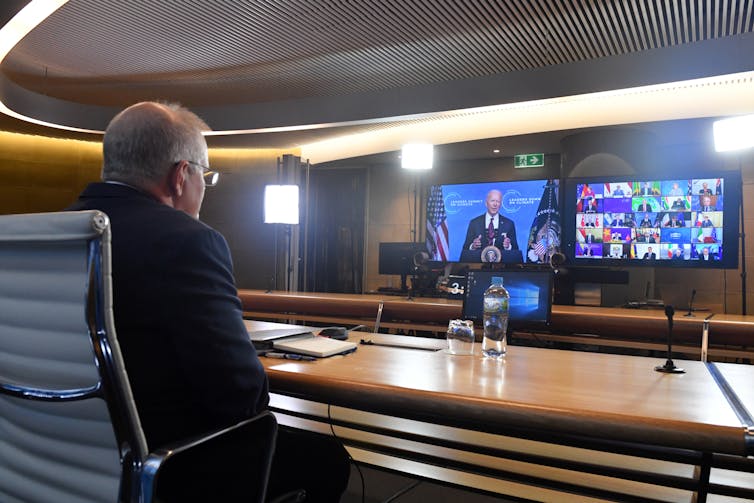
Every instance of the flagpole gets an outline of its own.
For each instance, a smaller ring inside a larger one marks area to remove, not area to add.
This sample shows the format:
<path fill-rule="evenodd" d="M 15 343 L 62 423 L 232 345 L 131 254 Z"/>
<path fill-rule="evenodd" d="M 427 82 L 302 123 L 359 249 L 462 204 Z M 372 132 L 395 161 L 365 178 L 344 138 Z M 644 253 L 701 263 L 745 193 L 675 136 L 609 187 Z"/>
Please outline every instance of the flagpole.
<path fill-rule="evenodd" d="M 746 278 L 747 280 L 746 261 L 745 230 L 744 209 L 744 197 L 740 197 L 740 229 L 741 251 L 741 287 L 742 309 L 742 315 L 746 315 L 747 311 Z M 739 153 L 738 158 L 738 162 L 739 174 L 741 171 L 741 156 Z"/>

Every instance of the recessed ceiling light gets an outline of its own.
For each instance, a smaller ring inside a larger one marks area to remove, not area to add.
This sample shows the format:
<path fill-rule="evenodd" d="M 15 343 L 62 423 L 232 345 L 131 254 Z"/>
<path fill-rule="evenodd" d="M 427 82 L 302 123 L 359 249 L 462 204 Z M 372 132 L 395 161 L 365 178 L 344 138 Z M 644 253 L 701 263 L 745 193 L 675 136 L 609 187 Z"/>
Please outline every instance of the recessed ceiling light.
<path fill-rule="evenodd" d="M 499 149 L 495 149 L 494 148 L 493 153 L 500 153 L 500 150 Z"/>

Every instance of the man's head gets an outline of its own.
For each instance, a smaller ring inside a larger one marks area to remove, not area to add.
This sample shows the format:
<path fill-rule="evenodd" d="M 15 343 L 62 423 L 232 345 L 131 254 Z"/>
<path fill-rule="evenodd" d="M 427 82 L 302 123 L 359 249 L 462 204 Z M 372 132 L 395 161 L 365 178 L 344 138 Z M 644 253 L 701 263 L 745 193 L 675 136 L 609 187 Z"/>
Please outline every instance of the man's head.
<path fill-rule="evenodd" d="M 490 190 L 487 195 L 485 203 L 488 212 L 491 216 L 495 216 L 499 211 L 500 206 L 502 201 L 502 193 L 498 190 Z"/>
<path fill-rule="evenodd" d="M 704 247 L 702 250 L 702 253 L 705 257 L 709 256 L 709 249 L 708 247 Z"/>
<path fill-rule="evenodd" d="M 703 182 L 702 186 L 705 191 L 708 189 L 708 184 L 707 182 Z"/>
<path fill-rule="evenodd" d="M 123 182 L 141 189 L 151 194 L 163 203 L 197 217 L 203 199 L 205 187 L 203 176 L 203 167 L 208 165 L 207 144 L 201 132 L 210 129 L 201 119 L 188 110 L 176 104 L 149 102 L 142 102 L 123 110 L 110 122 L 104 136 L 103 147 L 104 160 L 102 174 L 103 180 Z"/>
<path fill-rule="evenodd" d="M 651 246 L 649 246 L 648 249 L 648 253 L 650 253 L 651 254 L 653 250 Z"/>
<path fill-rule="evenodd" d="M 679 188 L 679 184 L 677 182 L 673 182 L 672 186 L 672 190 L 673 188 L 674 190 Z"/>
<path fill-rule="evenodd" d="M 676 248 L 674 251 L 674 253 L 676 257 L 680 257 L 682 254 L 682 252 L 680 248 Z"/>

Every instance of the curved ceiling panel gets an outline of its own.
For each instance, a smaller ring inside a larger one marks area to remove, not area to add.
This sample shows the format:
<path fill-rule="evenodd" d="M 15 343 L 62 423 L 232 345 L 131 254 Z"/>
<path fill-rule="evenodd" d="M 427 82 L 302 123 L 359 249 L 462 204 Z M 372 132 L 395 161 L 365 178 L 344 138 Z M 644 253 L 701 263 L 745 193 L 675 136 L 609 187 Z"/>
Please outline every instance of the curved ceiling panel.
<path fill-rule="evenodd" d="M 211 0 L 134 0 L 115 2 L 96 0 L 69 0 L 12 48 L 0 67 L 2 100 L 12 109 L 41 120 L 92 130 L 101 130 L 115 111 L 139 100 L 166 99 L 180 102 L 202 113 L 214 129 L 266 133 L 265 128 L 289 126 L 355 127 L 422 114 L 553 97 L 752 70 L 751 50 L 754 45 L 754 0 L 689 1 L 609 0 L 589 3 L 582 0 L 285 0 L 274 2 Z M 322 132 L 307 132 L 307 137 L 322 137 Z"/>

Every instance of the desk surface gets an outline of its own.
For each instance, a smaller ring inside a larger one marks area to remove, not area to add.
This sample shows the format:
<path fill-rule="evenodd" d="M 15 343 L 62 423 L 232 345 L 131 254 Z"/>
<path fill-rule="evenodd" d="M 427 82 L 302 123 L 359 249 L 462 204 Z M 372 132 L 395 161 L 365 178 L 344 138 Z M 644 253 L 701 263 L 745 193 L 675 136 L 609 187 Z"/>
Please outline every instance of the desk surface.
<path fill-rule="evenodd" d="M 260 290 L 238 290 L 245 311 L 261 316 L 264 312 L 281 313 L 305 313 L 317 315 L 346 324 L 359 324 L 358 318 L 375 320 L 382 305 L 382 322 L 403 321 L 407 326 L 431 323 L 439 327 L 447 326 L 448 320 L 462 317 L 462 301 L 442 298 L 418 298 L 410 299 L 395 296 L 301 292 L 267 292 Z M 579 306 L 553 305 L 550 330 L 560 334 L 591 334 L 630 341 L 646 341 L 665 342 L 667 334 L 667 319 L 663 309 L 634 309 Z M 754 316 L 729 315 L 700 311 L 688 316 L 680 309 L 674 317 L 674 342 L 700 346 L 703 320 L 714 313 L 710 322 L 709 345 L 752 346 L 754 341 Z"/>
<path fill-rule="evenodd" d="M 356 353 L 309 362 L 284 362 L 262 358 L 270 379 L 271 391 L 368 411 L 484 431 L 503 432 L 508 428 L 640 443 L 741 455 L 746 453 L 744 428 L 704 364 L 697 361 L 675 361 L 687 372 L 676 376 L 653 371 L 654 366 L 665 362 L 650 358 L 511 346 L 504 362 L 489 361 L 478 356 L 455 356 L 442 352 L 360 345 Z M 745 403 L 754 403 L 754 392 L 748 391 L 754 381 L 754 366 L 726 364 L 722 367 L 736 390 L 741 389 Z M 351 333 L 352 341 L 365 336 L 378 341 L 383 334 Z"/>

